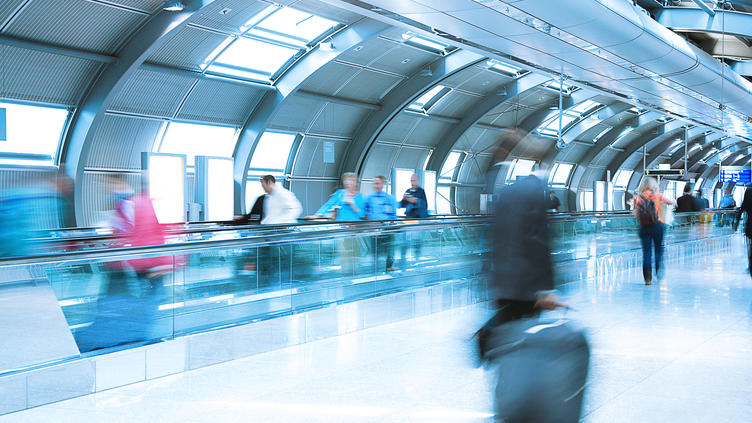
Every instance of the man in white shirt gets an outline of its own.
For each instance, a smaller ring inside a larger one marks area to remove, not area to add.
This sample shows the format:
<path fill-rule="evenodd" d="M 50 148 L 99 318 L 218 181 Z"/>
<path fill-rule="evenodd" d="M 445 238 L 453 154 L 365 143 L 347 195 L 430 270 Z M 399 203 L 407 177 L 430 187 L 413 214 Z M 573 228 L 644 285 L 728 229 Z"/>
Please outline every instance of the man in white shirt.
<path fill-rule="evenodd" d="M 264 210 L 262 224 L 295 224 L 302 211 L 302 207 L 295 195 L 280 185 L 277 185 L 274 176 L 270 175 L 266 175 L 260 179 L 261 184 L 267 195 L 263 206 Z"/>

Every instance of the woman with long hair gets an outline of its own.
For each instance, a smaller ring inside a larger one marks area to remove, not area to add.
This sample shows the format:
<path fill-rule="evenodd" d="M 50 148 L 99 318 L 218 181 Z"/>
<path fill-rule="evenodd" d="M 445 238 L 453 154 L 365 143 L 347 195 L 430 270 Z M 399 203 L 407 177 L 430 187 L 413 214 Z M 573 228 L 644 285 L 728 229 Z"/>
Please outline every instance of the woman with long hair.
<path fill-rule="evenodd" d="M 661 206 L 665 204 L 676 206 L 676 201 L 660 194 L 657 179 L 650 177 L 645 177 L 640 184 L 634 199 L 633 213 L 640 224 L 639 235 L 642 244 L 643 256 L 643 273 L 645 285 L 652 285 L 653 249 L 655 253 L 655 263 L 656 275 L 660 281 L 663 277 L 664 272 L 663 263 L 665 225 Z"/>

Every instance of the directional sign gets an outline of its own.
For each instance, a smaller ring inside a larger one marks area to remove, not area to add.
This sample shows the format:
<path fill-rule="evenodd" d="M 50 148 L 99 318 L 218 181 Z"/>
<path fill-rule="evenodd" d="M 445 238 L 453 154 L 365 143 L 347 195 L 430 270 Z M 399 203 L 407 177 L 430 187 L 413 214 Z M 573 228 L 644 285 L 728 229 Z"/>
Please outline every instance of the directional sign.
<path fill-rule="evenodd" d="M 752 183 L 752 171 L 750 167 L 744 166 L 722 166 L 720 172 L 720 183 Z"/>

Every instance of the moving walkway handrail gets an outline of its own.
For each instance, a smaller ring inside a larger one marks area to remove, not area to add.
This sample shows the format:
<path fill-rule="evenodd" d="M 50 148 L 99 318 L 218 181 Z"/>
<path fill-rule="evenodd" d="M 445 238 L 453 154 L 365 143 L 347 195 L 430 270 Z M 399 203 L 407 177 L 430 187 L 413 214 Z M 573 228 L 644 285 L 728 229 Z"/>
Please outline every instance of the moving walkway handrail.
<path fill-rule="evenodd" d="M 364 236 L 388 232 L 414 231 L 422 228 L 429 227 L 436 229 L 447 229 L 470 226 L 480 226 L 487 223 L 487 217 L 475 217 L 447 219 L 443 222 L 422 221 L 415 219 L 416 223 L 393 225 L 375 225 L 375 223 L 392 222 L 401 222 L 396 221 L 328 222 L 329 223 L 346 223 L 349 227 L 341 227 L 309 232 L 293 231 L 297 225 L 283 226 L 292 229 L 288 232 L 268 234 L 236 239 L 214 240 L 198 240 L 185 242 L 146 246 L 139 246 L 117 247 L 98 250 L 90 250 L 42 253 L 20 257 L 0 258 L 0 267 L 71 262 L 76 261 L 110 259 L 122 260 L 158 256 L 181 255 L 185 253 L 202 251 L 220 248 L 250 248 L 270 244 L 290 243 L 294 242 L 340 238 L 353 234 Z"/>

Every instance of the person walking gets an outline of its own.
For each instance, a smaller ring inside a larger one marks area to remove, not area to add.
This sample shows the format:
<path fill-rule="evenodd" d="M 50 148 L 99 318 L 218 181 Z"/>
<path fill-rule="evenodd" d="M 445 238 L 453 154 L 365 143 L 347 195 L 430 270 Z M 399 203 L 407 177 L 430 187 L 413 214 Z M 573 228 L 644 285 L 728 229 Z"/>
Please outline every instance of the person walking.
<path fill-rule="evenodd" d="M 549 196 L 546 207 L 548 211 L 553 212 L 557 212 L 561 211 L 561 202 L 558 198 L 553 191 L 549 191 Z"/>
<path fill-rule="evenodd" d="M 266 194 L 266 198 L 263 203 L 263 218 L 260 223 L 263 225 L 296 224 L 302 212 L 302 205 L 293 193 L 276 183 L 276 179 L 271 175 L 266 175 L 259 180 Z"/>
<path fill-rule="evenodd" d="M 427 198 L 424 189 L 419 186 L 419 178 L 417 174 L 412 174 L 410 179 L 411 187 L 406 190 L 400 203 L 400 208 L 405 208 L 405 217 L 413 219 L 428 217 L 427 206 Z M 401 247 L 401 262 L 403 268 L 407 266 L 407 257 L 408 247 L 412 246 L 413 261 L 419 261 L 422 254 L 422 234 L 418 231 L 404 232 L 404 238 Z"/>
<path fill-rule="evenodd" d="M 396 199 L 384 191 L 386 180 L 384 176 L 380 175 L 375 177 L 373 182 L 374 192 L 366 199 L 366 216 L 367 220 L 384 221 L 395 220 L 398 206 Z M 386 270 L 390 271 L 394 270 L 393 262 L 394 252 L 394 235 L 387 233 L 374 237 L 375 247 L 378 257 L 386 256 Z"/>
<path fill-rule="evenodd" d="M 709 202 L 707 198 L 704 198 L 702 190 L 697 190 L 696 198 L 697 206 L 700 211 L 705 210 L 709 208 Z"/>
<path fill-rule="evenodd" d="M 737 207 L 736 201 L 734 199 L 732 193 L 732 188 L 730 185 L 725 188 L 724 194 L 721 199 L 719 203 L 719 208 L 733 208 Z"/>
<path fill-rule="evenodd" d="M 637 194 L 634 199 L 634 215 L 640 225 L 639 236 L 641 240 L 643 253 L 643 273 L 645 285 L 652 285 L 653 249 L 655 253 L 655 264 L 656 274 L 659 280 L 663 278 L 664 271 L 663 261 L 665 225 L 661 211 L 662 204 L 677 205 L 674 200 L 664 196 L 658 192 L 659 187 L 655 178 L 645 177 L 638 188 Z"/>
<path fill-rule="evenodd" d="M 741 206 L 737 212 L 735 222 L 734 233 L 736 231 L 738 223 L 742 214 L 746 212 L 746 219 L 744 229 L 744 236 L 745 234 L 748 253 L 748 271 L 752 277 L 752 190 L 746 188 Z"/>
<path fill-rule="evenodd" d="M 336 221 L 355 221 L 362 220 L 365 216 L 365 199 L 358 191 L 358 178 L 356 173 L 344 173 L 342 178 L 343 188 L 336 191 L 329 199 L 312 217 L 319 218 L 336 210 Z"/>
<path fill-rule="evenodd" d="M 677 206 L 675 211 L 678 213 L 683 212 L 695 212 L 699 211 L 698 203 L 696 198 L 691 195 L 691 187 L 688 183 L 684 187 L 683 192 L 684 194 L 676 200 Z"/>

